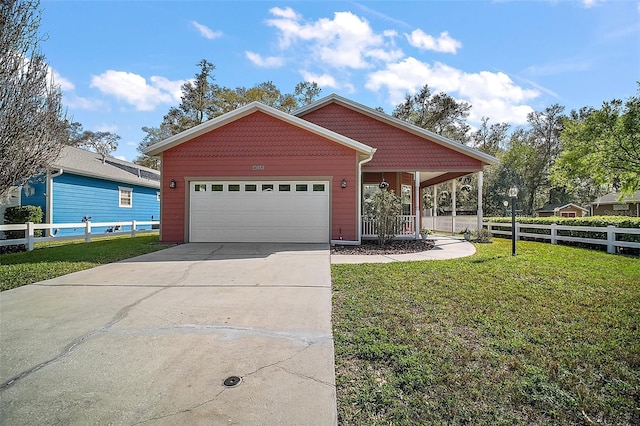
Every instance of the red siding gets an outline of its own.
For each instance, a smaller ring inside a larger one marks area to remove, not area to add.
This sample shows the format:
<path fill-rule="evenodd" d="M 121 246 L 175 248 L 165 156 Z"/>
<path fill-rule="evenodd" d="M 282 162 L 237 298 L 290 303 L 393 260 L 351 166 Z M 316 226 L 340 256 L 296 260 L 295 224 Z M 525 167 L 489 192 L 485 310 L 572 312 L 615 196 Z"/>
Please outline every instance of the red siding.
<path fill-rule="evenodd" d="M 288 124 L 261 112 L 256 112 L 238 120 L 165 151 L 162 158 L 163 199 L 162 208 L 162 240 L 166 242 L 184 242 L 188 236 L 186 232 L 187 223 L 186 206 L 187 177 L 209 179 L 232 177 L 243 178 L 279 177 L 288 178 L 302 177 L 309 178 L 317 177 L 332 178 L 331 190 L 331 239 L 353 240 L 357 239 L 356 200 L 356 154 L 354 150 L 297 127 Z M 167 189 L 171 179 L 177 180 L 177 189 Z M 342 179 L 348 180 L 347 188 L 341 188 Z M 253 170 L 254 165 L 264 166 L 264 170 Z"/>
<path fill-rule="evenodd" d="M 438 170 L 452 171 L 473 168 L 478 169 L 482 165 L 480 161 L 437 143 L 390 125 L 338 104 L 331 103 L 300 117 L 309 121 L 378 149 L 372 160 L 363 166 L 363 170 Z"/>

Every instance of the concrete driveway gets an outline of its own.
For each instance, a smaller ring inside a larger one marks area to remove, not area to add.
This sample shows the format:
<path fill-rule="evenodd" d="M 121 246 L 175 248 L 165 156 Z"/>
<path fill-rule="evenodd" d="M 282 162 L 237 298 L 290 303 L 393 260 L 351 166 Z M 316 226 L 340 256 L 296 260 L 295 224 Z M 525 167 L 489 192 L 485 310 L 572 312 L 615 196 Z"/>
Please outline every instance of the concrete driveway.
<path fill-rule="evenodd" d="M 0 293 L 0 425 L 140 424 L 169 425 L 181 424 L 302 425 L 337 425 L 331 310 L 330 254 L 328 245 L 242 244 L 202 244 L 185 244 L 143 256 Z M 241 379 L 238 385 L 225 387 L 224 380 L 235 375 Z"/>

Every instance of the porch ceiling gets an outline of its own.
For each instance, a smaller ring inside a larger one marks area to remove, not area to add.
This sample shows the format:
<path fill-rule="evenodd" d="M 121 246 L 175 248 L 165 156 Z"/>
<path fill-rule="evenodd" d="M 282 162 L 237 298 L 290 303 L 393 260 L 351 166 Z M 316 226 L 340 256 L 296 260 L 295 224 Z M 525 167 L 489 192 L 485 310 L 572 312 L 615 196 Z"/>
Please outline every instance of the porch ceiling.
<path fill-rule="evenodd" d="M 440 171 L 426 170 L 417 170 L 420 174 L 420 187 L 424 188 L 451 180 L 478 172 L 480 170 L 444 170 Z M 403 170 L 369 169 L 363 169 L 363 172 L 382 173 L 386 173 L 403 172 L 414 173 L 416 170 Z"/>

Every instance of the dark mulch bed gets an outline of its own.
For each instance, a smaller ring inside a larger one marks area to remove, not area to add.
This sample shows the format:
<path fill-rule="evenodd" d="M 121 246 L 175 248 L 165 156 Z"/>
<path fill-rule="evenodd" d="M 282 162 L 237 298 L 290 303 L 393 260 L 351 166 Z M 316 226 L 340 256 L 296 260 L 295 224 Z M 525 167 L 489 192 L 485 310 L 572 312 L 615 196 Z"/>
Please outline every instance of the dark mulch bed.
<path fill-rule="evenodd" d="M 347 255 L 351 254 L 364 255 L 397 254 L 413 253 L 418 252 L 427 251 L 433 248 L 435 244 L 435 240 L 396 240 L 392 241 L 383 247 L 379 245 L 377 240 L 364 240 L 361 245 L 357 246 L 341 245 L 336 245 L 331 248 L 331 254 Z"/>

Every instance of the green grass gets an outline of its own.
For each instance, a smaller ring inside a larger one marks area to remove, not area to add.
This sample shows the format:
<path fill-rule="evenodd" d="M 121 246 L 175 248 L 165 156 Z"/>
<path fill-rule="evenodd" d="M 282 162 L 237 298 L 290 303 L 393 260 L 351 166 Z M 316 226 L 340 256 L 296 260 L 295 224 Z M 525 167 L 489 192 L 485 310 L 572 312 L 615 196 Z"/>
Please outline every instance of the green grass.
<path fill-rule="evenodd" d="M 346 425 L 483 424 L 513 425 L 640 424 L 640 259 L 613 255 L 591 250 L 531 242 L 518 242 L 518 256 L 510 256 L 510 240 L 494 239 L 494 244 L 478 244 L 475 256 L 456 260 L 362 265 L 333 265 L 333 313 L 339 422 Z"/>
<path fill-rule="evenodd" d="M 37 244 L 34 251 L 0 255 L 0 291 L 6 290 L 59 276 L 159 250 L 168 247 L 158 243 L 158 234 L 153 235 L 140 235 L 133 238 L 126 236 L 103 238 L 87 243 L 82 240 Z"/>

